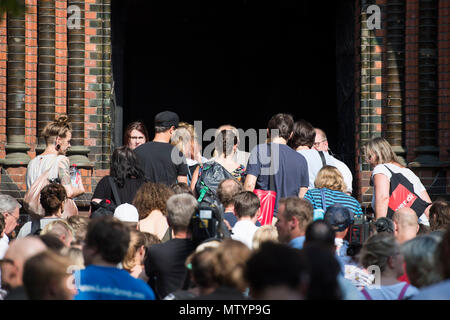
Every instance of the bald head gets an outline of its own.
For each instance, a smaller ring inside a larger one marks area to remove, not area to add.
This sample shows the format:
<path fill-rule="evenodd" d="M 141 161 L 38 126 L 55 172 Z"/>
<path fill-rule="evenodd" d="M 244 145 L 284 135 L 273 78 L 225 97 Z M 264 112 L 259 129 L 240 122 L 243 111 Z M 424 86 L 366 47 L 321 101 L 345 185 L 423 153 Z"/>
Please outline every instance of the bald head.
<path fill-rule="evenodd" d="M 394 233 L 396 237 L 400 244 L 405 242 L 415 237 L 419 229 L 418 219 L 415 211 L 410 208 L 401 208 L 394 213 L 392 219 L 394 223 L 395 227 Z"/>
<path fill-rule="evenodd" d="M 14 266 L 10 266 L 10 265 L 2 267 L 2 283 L 4 283 L 10 287 L 14 288 L 22 285 L 22 278 L 23 268 L 26 261 L 33 256 L 46 250 L 47 248 L 45 244 L 37 237 L 33 236 L 27 236 L 29 237 L 20 238 L 12 241 L 6 253 L 4 258 L 12 260 L 14 262 Z"/>
<path fill-rule="evenodd" d="M 319 151 L 328 151 L 328 143 L 326 135 L 324 131 L 319 128 L 314 128 L 314 129 L 316 133 L 314 145 L 314 149 L 318 150 Z"/>
<path fill-rule="evenodd" d="M 226 179 L 221 182 L 218 187 L 217 191 L 217 195 L 219 199 L 219 200 L 223 205 L 225 209 L 229 207 L 234 205 L 234 201 L 233 199 L 236 194 L 240 193 L 243 189 L 241 183 L 235 179 Z"/>

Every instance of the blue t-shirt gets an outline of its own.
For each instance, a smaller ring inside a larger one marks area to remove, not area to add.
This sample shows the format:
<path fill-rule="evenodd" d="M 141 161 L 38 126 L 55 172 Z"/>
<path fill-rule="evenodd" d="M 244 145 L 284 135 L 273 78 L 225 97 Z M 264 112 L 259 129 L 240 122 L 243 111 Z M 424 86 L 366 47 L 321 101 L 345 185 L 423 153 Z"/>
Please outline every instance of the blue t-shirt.
<path fill-rule="evenodd" d="M 308 165 L 304 156 L 287 146 L 282 144 L 272 143 L 270 149 L 268 144 L 261 144 L 256 146 L 251 152 L 246 169 L 247 174 L 257 177 L 255 189 L 272 190 L 276 192 L 276 199 L 274 212 L 274 216 L 277 216 L 279 198 L 293 196 L 298 196 L 301 187 L 308 187 L 309 181 Z M 274 173 L 273 185 L 270 189 L 270 173 Z M 273 170 L 270 170 L 271 159 L 273 163 Z"/>
<path fill-rule="evenodd" d="M 349 195 L 343 192 L 326 188 L 323 188 L 326 205 L 326 209 L 327 208 L 332 205 L 337 204 L 341 204 L 349 209 L 353 215 L 361 215 L 363 214 L 360 203 L 356 199 Z M 310 201 L 313 206 L 313 209 L 322 209 L 322 200 L 321 193 L 319 187 L 314 189 L 309 189 L 305 194 L 304 198 Z"/>
<path fill-rule="evenodd" d="M 99 266 L 95 265 L 90 265 L 85 269 L 77 271 L 75 274 L 76 287 L 79 293 L 75 296 L 75 300 L 155 300 L 155 295 L 153 291 L 143 280 L 134 278 L 125 270 L 112 267 Z"/>
<path fill-rule="evenodd" d="M 304 244 L 305 238 L 305 236 L 301 236 L 293 239 L 289 242 L 289 246 L 296 249 L 302 249 Z"/>

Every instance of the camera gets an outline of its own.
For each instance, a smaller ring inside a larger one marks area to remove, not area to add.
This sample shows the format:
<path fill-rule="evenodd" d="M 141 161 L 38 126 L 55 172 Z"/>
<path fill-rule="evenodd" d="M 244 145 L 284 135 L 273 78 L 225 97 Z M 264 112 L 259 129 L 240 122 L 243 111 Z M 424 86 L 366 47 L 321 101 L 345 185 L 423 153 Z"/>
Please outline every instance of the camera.
<path fill-rule="evenodd" d="M 353 223 L 349 229 L 349 247 L 347 251 L 347 256 L 356 256 L 364 243 L 369 237 L 371 233 L 371 226 L 373 218 L 372 213 L 365 213 L 361 215 L 355 215 Z"/>
<path fill-rule="evenodd" d="M 216 202 L 215 203 L 201 202 L 197 211 L 193 215 L 191 221 L 191 225 L 192 239 L 196 244 L 200 244 L 206 240 L 212 239 L 216 239 L 220 240 L 230 235 L 223 223 L 223 210 L 222 205 Z"/>

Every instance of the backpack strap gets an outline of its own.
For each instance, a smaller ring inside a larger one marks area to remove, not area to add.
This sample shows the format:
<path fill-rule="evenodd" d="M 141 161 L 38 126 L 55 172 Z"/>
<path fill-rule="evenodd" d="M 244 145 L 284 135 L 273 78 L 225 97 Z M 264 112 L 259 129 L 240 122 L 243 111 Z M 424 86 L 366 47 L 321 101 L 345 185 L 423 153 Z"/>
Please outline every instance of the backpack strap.
<path fill-rule="evenodd" d="M 318 151 L 322 161 L 322 165 L 325 166 L 327 164 L 326 161 L 324 154 L 324 152 L 322 151 Z"/>
<path fill-rule="evenodd" d="M 324 188 L 322 188 L 320 189 L 321 195 L 322 205 L 322 209 L 323 209 L 325 213 L 326 209 L 326 205 L 325 192 Z"/>
<path fill-rule="evenodd" d="M 397 300 L 403 300 L 405 294 L 409 286 L 409 285 L 407 282 L 403 287 L 401 291 Z"/>
<path fill-rule="evenodd" d="M 41 230 L 40 221 L 40 219 L 32 219 L 31 224 L 31 229 L 30 234 L 33 235 L 39 235 Z"/>
<path fill-rule="evenodd" d="M 120 197 L 118 193 L 117 187 L 114 181 L 113 177 L 109 176 L 108 179 L 109 182 L 115 199 L 116 200 L 115 202 L 116 206 L 119 206 L 121 203 Z"/>
<path fill-rule="evenodd" d="M 361 292 L 365 297 L 367 300 L 372 300 L 371 296 L 369 294 L 365 288 L 364 287 L 361 291 Z"/>

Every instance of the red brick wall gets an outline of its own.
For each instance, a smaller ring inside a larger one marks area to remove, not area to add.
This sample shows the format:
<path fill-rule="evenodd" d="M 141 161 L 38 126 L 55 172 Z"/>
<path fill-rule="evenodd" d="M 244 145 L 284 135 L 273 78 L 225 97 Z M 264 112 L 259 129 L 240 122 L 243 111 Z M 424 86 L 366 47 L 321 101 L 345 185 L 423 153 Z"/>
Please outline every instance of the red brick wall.
<path fill-rule="evenodd" d="M 407 162 L 410 162 L 414 160 L 416 156 L 415 151 L 416 144 L 418 137 L 418 32 L 419 7 L 418 0 L 406 1 L 405 44 L 405 97 L 404 101 L 405 115 L 405 144 L 407 153 L 406 158 Z"/>
<path fill-rule="evenodd" d="M 26 55 L 25 66 L 26 67 L 25 76 L 25 143 L 32 148 L 27 152 L 32 159 L 35 155 L 35 146 L 37 142 L 37 134 L 36 127 L 37 115 L 36 111 L 37 97 L 37 77 L 38 55 L 38 31 L 37 8 L 37 0 L 27 0 L 26 3 L 27 10 L 25 16 L 25 51 Z"/>
<path fill-rule="evenodd" d="M 6 18 L 5 14 L 0 23 L 0 158 L 4 159 L 6 154 L 5 152 L 6 138 L 6 99 L 7 101 L 6 93 L 7 91 L 6 86 L 7 64 L 7 39 Z"/>

